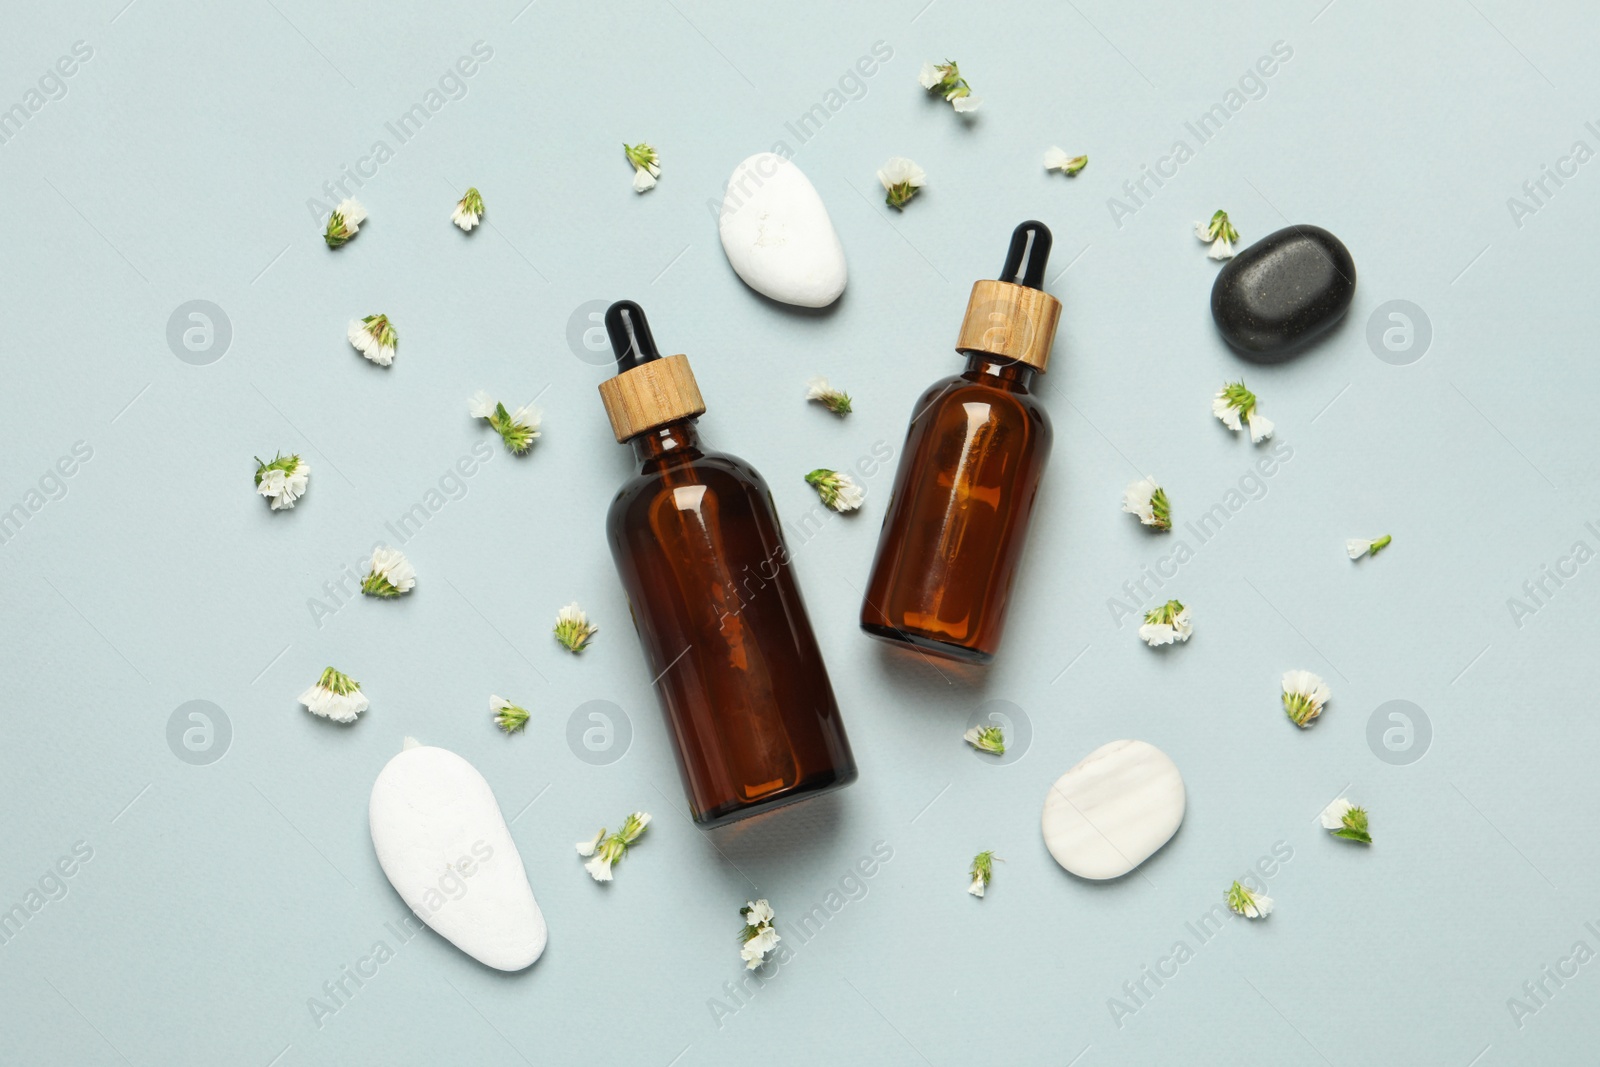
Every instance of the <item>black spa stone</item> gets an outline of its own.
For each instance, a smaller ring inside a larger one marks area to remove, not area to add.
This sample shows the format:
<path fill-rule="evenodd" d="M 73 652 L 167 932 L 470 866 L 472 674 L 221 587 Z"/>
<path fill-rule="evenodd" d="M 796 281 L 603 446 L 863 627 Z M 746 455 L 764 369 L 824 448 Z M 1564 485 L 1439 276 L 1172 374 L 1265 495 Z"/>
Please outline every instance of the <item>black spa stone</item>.
<path fill-rule="evenodd" d="M 1274 232 L 1248 247 L 1225 265 L 1216 278 L 1211 295 L 1211 310 L 1218 329 L 1230 344 L 1251 359 L 1263 362 L 1279 361 L 1300 349 L 1335 325 L 1347 311 L 1353 299 L 1357 276 L 1353 260 L 1344 244 L 1330 232 L 1312 225 L 1296 225 Z"/>

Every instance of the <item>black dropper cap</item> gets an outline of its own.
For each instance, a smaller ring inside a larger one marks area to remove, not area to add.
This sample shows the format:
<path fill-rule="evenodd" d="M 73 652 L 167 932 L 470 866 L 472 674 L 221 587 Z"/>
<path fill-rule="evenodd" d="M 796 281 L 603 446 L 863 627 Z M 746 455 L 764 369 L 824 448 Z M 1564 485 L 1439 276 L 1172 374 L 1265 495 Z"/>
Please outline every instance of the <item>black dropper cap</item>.
<path fill-rule="evenodd" d="M 1014 228 L 1007 256 L 998 280 L 1039 290 L 1044 288 L 1046 268 L 1052 245 L 1052 233 L 1041 221 L 1028 220 Z"/>
<path fill-rule="evenodd" d="M 604 316 L 604 322 L 616 359 L 618 374 L 662 358 L 653 338 L 643 309 L 633 300 L 620 300 L 610 305 Z"/>

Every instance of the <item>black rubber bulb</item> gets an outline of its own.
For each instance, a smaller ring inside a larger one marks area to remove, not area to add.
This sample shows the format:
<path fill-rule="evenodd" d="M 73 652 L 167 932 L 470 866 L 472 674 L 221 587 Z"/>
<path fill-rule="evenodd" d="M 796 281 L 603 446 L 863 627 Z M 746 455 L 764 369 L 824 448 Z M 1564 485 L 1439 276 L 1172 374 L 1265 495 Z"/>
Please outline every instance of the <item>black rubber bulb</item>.
<path fill-rule="evenodd" d="M 1052 245 L 1051 231 L 1041 221 L 1029 220 L 1020 224 L 1014 229 L 1007 255 L 999 280 L 1036 289 L 1043 289 L 1045 281 L 1045 272 Z"/>
<path fill-rule="evenodd" d="M 635 301 L 622 300 L 611 304 L 604 316 L 604 322 L 620 373 L 659 359 L 661 355 L 655 344 L 644 311 Z"/>

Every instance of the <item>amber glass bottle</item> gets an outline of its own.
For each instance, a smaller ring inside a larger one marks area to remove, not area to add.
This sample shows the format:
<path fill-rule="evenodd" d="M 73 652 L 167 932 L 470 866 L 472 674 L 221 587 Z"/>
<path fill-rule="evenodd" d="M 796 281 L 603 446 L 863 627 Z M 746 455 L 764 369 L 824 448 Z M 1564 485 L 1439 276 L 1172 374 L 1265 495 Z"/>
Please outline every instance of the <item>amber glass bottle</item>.
<path fill-rule="evenodd" d="M 726 823 L 843 786 L 856 779 L 857 771 L 831 686 L 795 579 L 770 491 L 758 472 L 739 459 L 701 449 L 695 421 L 706 410 L 685 355 L 659 356 L 640 306 L 620 300 L 604 316 L 620 372 L 600 389 L 617 441 L 630 443 L 640 470 L 615 497 L 606 520 L 610 545 L 654 682 L 668 719 L 694 819 L 704 828 Z"/>
<path fill-rule="evenodd" d="M 1042 223 L 1030 221 L 1016 227 L 1000 280 L 975 283 L 956 346 L 968 359 L 964 372 L 935 383 L 917 400 L 887 510 L 861 614 L 861 627 L 872 636 L 970 663 L 988 664 L 998 648 L 1018 563 L 1053 436 L 1048 415 L 1033 393 L 1036 375 L 1046 370 L 1061 304 L 1042 290 L 1052 235 Z"/>

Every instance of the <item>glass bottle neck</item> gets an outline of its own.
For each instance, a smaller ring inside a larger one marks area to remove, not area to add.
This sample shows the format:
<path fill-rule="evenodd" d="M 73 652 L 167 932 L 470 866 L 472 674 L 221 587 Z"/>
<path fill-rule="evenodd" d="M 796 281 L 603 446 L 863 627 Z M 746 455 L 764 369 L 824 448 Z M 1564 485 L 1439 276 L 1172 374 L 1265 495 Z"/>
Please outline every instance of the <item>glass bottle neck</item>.
<path fill-rule="evenodd" d="M 1014 388 L 1026 392 L 1031 391 L 1037 372 L 1030 364 L 985 352 L 969 350 L 965 353 L 967 357 L 967 366 L 962 376 L 970 380 L 984 382 L 1003 388 Z"/>
<path fill-rule="evenodd" d="M 633 450 L 636 461 L 641 464 L 674 456 L 696 456 L 700 454 L 700 444 L 694 419 L 684 419 L 670 423 L 634 437 L 629 442 Z"/>

